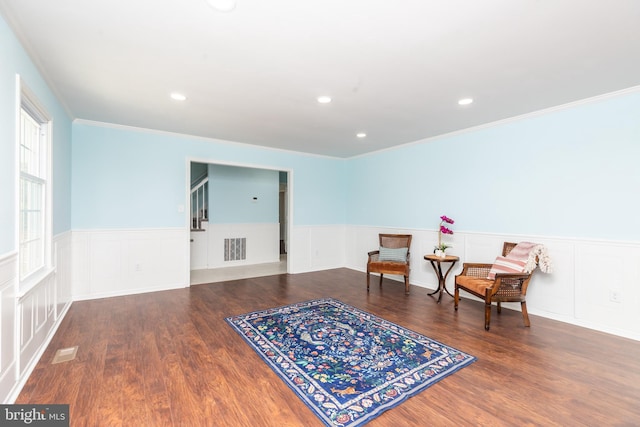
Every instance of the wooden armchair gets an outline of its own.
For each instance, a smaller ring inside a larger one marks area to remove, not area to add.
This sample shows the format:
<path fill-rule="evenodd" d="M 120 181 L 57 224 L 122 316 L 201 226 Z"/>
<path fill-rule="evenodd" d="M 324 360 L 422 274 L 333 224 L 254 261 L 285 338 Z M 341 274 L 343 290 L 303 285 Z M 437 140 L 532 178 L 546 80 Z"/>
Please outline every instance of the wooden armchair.
<path fill-rule="evenodd" d="M 367 292 L 369 291 L 370 283 L 370 273 L 380 273 L 380 287 L 382 287 L 383 274 L 392 274 L 404 276 L 405 294 L 409 294 L 410 255 L 410 248 L 412 235 L 400 234 L 379 234 L 379 239 L 380 249 L 374 251 L 368 252 L 367 273 Z"/>
<path fill-rule="evenodd" d="M 489 330 L 490 326 L 491 306 L 492 302 L 497 302 L 497 312 L 501 313 L 501 302 L 520 302 L 525 326 L 530 327 L 525 298 L 527 289 L 532 273 L 497 273 L 494 279 L 487 279 L 493 264 L 464 263 L 462 272 L 455 277 L 454 308 L 458 311 L 460 289 L 485 300 L 485 329 Z M 504 242 L 502 256 L 507 256 L 517 243 Z"/>

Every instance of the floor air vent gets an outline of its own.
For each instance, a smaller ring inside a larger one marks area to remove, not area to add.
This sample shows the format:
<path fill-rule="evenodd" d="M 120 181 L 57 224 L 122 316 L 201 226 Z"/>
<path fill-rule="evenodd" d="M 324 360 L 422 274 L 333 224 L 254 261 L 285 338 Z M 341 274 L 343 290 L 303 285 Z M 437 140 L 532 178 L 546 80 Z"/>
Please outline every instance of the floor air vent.
<path fill-rule="evenodd" d="M 224 240 L 224 261 L 246 260 L 246 238 L 229 238 Z"/>
<path fill-rule="evenodd" d="M 54 364 L 65 362 L 75 359 L 78 348 L 78 345 L 73 347 L 67 348 L 57 350 L 51 363 Z"/>

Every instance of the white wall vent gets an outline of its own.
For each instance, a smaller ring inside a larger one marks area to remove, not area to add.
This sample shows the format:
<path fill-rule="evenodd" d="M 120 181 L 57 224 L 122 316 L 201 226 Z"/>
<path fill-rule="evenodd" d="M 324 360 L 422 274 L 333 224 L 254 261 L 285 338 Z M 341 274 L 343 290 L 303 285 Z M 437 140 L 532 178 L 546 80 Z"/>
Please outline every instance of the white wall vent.
<path fill-rule="evenodd" d="M 246 260 L 246 238 L 224 238 L 224 261 Z"/>

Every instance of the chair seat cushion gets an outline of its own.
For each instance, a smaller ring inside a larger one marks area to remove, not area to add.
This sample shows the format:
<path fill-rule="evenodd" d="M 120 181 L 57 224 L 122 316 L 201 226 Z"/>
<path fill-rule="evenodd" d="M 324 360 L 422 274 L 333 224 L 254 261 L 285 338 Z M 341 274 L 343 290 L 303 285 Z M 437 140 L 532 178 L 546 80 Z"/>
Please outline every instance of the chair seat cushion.
<path fill-rule="evenodd" d="M 456 284 L 473 293 L 484 296 L 486 293 L 486 289 L 492 287 L 495 282 L 492 280 L 481 278 L 469 276 L 456 276 Z"/>
<path fill-rule="evenodd" d="M 370 261 L 367 267 L 370 272 L 374 272 L 386 274 L 396 274 L 403 275 L 408 274 L 409 270 L 409 265 L 405 262 L 381 261 Z"/>
<path fill-rule="evenodd" d="M 406 262 L 408 248 L 405 247 L 401 248 L 387 248 L 381 246 L 379 249 L 379 256 L 378 261 L 385 261 Z"/>

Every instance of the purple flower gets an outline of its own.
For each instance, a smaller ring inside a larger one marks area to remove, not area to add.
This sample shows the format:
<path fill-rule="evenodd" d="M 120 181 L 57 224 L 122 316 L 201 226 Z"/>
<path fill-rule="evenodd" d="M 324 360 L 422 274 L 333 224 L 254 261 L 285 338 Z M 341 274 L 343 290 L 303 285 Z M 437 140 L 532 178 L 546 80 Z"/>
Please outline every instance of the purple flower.
<path fill-rule="evenodd" d="M 442 235 L 445 234 L 450 234 L 450 235 L 454 234 L 452 230 L 443 224 L 454 224 L 454 220 L 450 218 L 443 214 L 440 218 L 441 220 L 438 232 L 438 245 L 434 248 L 443 251 L 450 247 L 450 246 L 442 242 Z"/>
<path fill-rule="evenodd" d="M 453 220 L 445 215 L 444 215 L 440 217 L 442 221 L 450 224 L 454 224 L 454 220 Z"/>
<path fill-rule="evenodd" d="M 440 226 L 440 232 L 444 234 L 453 234 L 453 231 L 450 229 L 444 226 Z"/>

